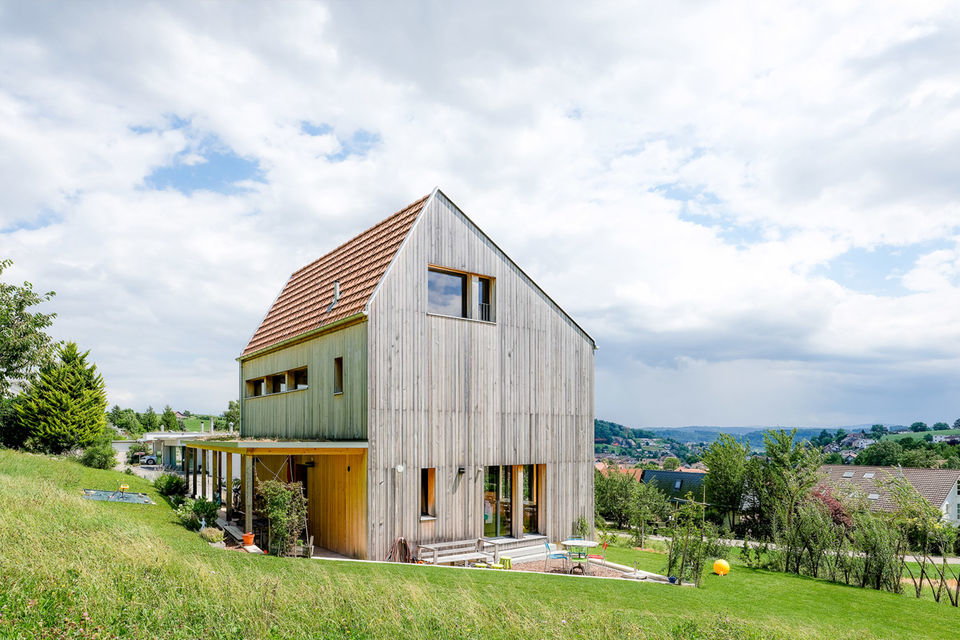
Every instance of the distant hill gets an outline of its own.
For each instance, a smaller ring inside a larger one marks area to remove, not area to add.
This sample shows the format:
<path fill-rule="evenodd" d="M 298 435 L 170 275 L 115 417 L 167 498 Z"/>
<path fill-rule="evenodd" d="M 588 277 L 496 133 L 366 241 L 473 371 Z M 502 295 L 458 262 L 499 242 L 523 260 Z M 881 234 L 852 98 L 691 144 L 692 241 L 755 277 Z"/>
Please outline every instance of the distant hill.
<path fill-rule="evenodd" d="M 725 427 L 713 426 L 692 426 L 669 428 L 633 428 L 609 421 L 597 419 L 595 423 L 595 441 L 600 442 L 613 442 L 615 438 L 663 438 L 682 443 L 711 443 L 723 432 L 748 443 L 751 447 L 758 448 L 763 446 L 763 432 L 772 429 L 789 429 L 788 427 L 776 426 Z M 801 428 L 796 432 L 799 439 L 808 440 L 818 436 L 824 428 Z M 848 426 L 844 427 L 826 428 L 829 432 L 834 433 L 839 429 L 845 431 L 859 431 L 862 427 Z"/>
<path fill-rule="evenodd" d="M 745 441 L 752 447 L 763 447 L 763 433 L 768 430 L 787 430 L 791 428 L 781 426 L 727 427 L 693 426 L 688 427 L 649 429 L 658 437 L 669 438 L 686 443 L 702 442 L 711 443 L 724 433 L 734 436 L 739 440 Z M 819 435 L 823 428 L 802 428 L 797 430 L 797 438 L 804 440 L 809 440 Z M 827 428 L 831 432 L 835 432 L 838 428 Z"/>

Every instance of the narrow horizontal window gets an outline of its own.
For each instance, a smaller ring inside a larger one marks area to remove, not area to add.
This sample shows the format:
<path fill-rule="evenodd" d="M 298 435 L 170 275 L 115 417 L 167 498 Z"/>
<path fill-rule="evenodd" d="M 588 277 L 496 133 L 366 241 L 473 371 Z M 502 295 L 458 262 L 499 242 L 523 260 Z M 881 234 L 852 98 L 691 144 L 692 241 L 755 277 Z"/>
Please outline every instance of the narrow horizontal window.
<path fill-rule="evenodd" d="M 308 373 L 306 368 L 292 371 L 293 381 L 293 389 L 303 389 L 308 387 Z"/>
<path fill-rule="evenodd" d="M 286 379 L 286 374 L 276 374 L 268 377 L 268 383 L 269 393 L 281 393 L 287 390 Z"/>

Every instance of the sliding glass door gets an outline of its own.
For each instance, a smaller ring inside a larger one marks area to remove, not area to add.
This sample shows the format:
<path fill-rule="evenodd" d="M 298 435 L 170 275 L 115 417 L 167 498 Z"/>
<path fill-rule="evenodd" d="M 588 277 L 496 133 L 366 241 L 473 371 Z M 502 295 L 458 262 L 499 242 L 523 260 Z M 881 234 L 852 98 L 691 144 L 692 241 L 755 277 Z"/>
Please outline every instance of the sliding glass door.
<path fill-rule="evenodd" d="M 512 506 L 511 502 L 512 490 L 512 480 L 511 467 L 497 466 L 491 466 L 485 468 L 484 495 L 484 537 L 499 537 L 511 535 L 512 515 Z"/>

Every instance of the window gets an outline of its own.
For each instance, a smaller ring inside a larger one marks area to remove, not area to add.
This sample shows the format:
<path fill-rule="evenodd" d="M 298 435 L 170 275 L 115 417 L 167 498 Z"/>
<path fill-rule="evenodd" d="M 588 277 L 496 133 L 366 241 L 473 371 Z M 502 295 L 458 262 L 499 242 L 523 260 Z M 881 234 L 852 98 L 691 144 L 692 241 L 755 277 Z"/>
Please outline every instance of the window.
<path fill-rule="evenodd" d="M 864 473 L 863 478 L 867 479 L 871 479 L 875 477 L 875 473 L 873 472 L 866 472 L 868 473 Z"/>
<path fill-rule="evenodd" d="M 292 372 L 293 382 L 293 389 L 303 389 L 308 387 L 308 378 L 307 369 L 301 369 Z"/>
<path fill-rule="evenodd" d="M 491 298 L 491 279 L 482 277 L 477 280 L 478 294 L 478 313 L 477 318 L 481 320 L 488 321 L 492 321 Z"/>
<path fill-rule="evenodd" d="M 247 385 L 248 387 L 248 397 L 256 397 L 264 395 L 264 379 L 258 379 L 256 380 L 248 381 Z"/>
<path fill-rule="evenodd" d="M 842 474 L 843 479 L 844 478 L 853 478 L 855 472 L 851 471 L 847 471 Z"/>
<path fill-rule="evenodd" d="M 344 387 L 343 386 L 343 357 L 336 357 L 334 360 L 334 394 L 336 395 L 343 394 Z"/>
<path fill-rule="evenodd" d="M 428 269 L 428 312 L 437 314 L 458 317 L 467 317 L 467 279 L 466 275 Z"/>
<path fill-rule="evenodd" d="M 681 490 L 682 480 L 677 480 L 675 481 L 674 486 L 674 490 Z"/>
<path fill-rule="evenodd" d="M 280 393 L 286 391 L 287 388 L 286 383 L 286 374 L 278 374 L 267 377 L 269 393 Z"/>
<path fill-rule="evenodd" d="M 421 468 L 420 491 L 420 513 L 421 517 L 436 517 L 436 512 L 435 498 L 436 494 L 436 468 Z"/>
<path fill-rule="evenodd" d="M 868 499 L 871 500 L 878 500 L 880 496 L 876 493 L 871 493 L 868 495 Z"/>

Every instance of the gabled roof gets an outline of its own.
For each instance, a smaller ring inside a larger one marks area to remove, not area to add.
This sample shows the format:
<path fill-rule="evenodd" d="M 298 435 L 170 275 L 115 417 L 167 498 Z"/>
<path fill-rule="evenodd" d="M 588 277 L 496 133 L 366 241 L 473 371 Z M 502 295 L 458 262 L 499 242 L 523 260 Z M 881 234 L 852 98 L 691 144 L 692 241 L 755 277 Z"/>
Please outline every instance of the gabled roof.
<path fill-rule="evenodd" d="M 388 267 L 421 211 L 429 196 L 425 196 L 292 274 L 243 351 L 242 357 L 311 331 L 318 329 L 362 312 Z M 334 281 L 339 281 L 340 297 L 332 308 Z"/>
<path fill-rule="evenodd" d="M 885 484 L 895 477 L 901 477 L 908 481 L 917 491 L 922 496 L 936 508 L 940 508 L 960 479 L 960 470 L 940 469 L 906 468 L 886 466 L 836 465 L 823 465 L 819 470 L 825 474 L 830 485 L 844 491 L 849 487 L 851 492 L 858 492 L 866 496 L 877 494 L 878 498 L 869 502 L 872 510 L 892 511 L 896 509 Z M 845 478 L 844 474 L 853 474 Z"/>

